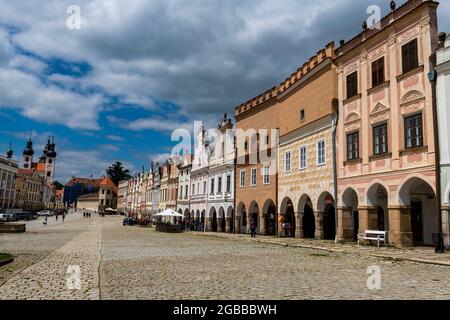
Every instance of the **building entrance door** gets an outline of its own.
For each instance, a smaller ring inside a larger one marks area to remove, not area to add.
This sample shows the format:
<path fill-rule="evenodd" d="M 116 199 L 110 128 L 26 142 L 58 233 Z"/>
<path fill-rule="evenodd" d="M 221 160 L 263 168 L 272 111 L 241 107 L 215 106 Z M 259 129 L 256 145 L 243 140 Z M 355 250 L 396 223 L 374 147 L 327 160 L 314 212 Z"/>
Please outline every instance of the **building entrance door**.
<path fill-rule="evenodd" d="M 411 202 L 411 226 L 413 238 L 414 243 L 421 244 L 423 243 L 423 219 L 422 204 L 423 203 L 415 201 L 417 202 Z"/>

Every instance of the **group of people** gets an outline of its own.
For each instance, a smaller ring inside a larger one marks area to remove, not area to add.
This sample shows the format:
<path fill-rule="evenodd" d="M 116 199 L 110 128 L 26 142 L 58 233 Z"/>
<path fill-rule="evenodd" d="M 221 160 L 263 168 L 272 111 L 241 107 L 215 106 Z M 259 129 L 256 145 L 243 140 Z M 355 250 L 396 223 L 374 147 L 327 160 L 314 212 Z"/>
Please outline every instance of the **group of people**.
<path fill-rule="evenodd" d="M 62 218 L 62 222 L 64 222 L 65 218 L 65 213 L 63 213 L 61 214 Z M 55 216 L 56 221 L 58 221 L 58 218 L 60 214 L 58 213 L 56 213 Z"/>
<path fill-rule="evenodd" d="M 91 218 L 91 213 L 89 212 L 83 212 L 83 218 Z"/>
<path fill-rule="evenodd" d="M 204 223 L 203 223 L 199 220 L 195 220 L 190 222 L 189 222 L 185 224 L 185 230 L 188 231 L 194 231 L 199 232 L 204 231 Z"/>
<path fill-rule="evenodd" d="M 63 222 L 65 221 L 65 217 L 66 217 L 67 210 L 60 210 L 56 212 L 55 213 L 55 219 L 57 222 L 60 215 L 61 215 L 62 219 L 62 223 Z M 43 223 L 45 225 L 49 224 L 48 223 L 48 215 L 46 215 L 44 220 Z"/>

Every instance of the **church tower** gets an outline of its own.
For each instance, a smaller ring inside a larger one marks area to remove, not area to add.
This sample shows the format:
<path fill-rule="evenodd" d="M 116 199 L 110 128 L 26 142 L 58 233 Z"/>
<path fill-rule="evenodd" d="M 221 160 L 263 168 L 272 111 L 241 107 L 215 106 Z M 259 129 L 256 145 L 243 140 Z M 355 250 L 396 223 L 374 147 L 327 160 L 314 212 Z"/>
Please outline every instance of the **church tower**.
<path fill-rule="evenodd" d="M 29 139 L 27 143 L 26 147 L 23 152 L 23 156 L 22 165 L 24 169 L 31 169 L 33 160 L 33 155 L 34 155 L 32 138 L 30 133 Z"/>
<path fill-rule="evenodd" d="M 55 150 L 55 148 L 54 137 L 53 136 L 51 140 L 49 139 L 44 151 L 45 159 L 45 177 L 47 181 L 52 182 L 53 182 L 54 178 L 55 168 L 55 162 L 57 154 Z"/>

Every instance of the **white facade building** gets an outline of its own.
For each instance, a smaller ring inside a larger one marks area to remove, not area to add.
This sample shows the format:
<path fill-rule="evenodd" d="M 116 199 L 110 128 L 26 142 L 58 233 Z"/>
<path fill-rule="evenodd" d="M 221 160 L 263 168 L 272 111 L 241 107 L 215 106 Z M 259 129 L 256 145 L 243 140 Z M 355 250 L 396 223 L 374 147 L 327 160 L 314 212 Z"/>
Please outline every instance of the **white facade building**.
<path fill-rule="evenodd" d="M 18 163 L 12 159 L 12 152 L 11 147 L 8 151 L 7 157 L 0 156 L 0 209 L 8 209 L 13 207 L 15 202 L 15 182 L 18 170 Z"/>
<path fill-rule="evenodd" d="M 190 205 L 191 189 L 191 179 L 192 159 L 192 155 L 186 155 L 182 157 L 181 162 L 179 166 L 179 180 L 178 185 L 177 208 L 177 212 L 184 215 L 185 219 L 189 221 L 194 221 L 194 214 L 191 215 Z"/>
<path fill-rule="evenodd" d="M 445 33 L 438 36 L 440 41 L 439 47 L 436 53 L 437 57 L 437 64 L 436 68 L 437 74 L 437 78 L 436 93 L 438 126 L 440 150 L 440 169 L 441 191 L 442 221 L 442 231 L 444 239 L 444 246 L 450 247 L 450 36 L 446 37 Z"/>
<path fill-rule="evenodd" d="M 196 138 L 196 144 L 191 174 L 191 199 L 190 204 L 191 216 L 194 216 L 194 219 L 199 221 L 204 225 L 207 209 L 208 179 L 209 159 L 208 155 L 209 151 L 209 146 L 207 134 L 205 130 L 202 127 L 198 132 Z"/>
<path fill-rule="evenodd" d="M 234 143 L 234 135 L 232 122 L 225 113 L 224 119 L 221 122 L 216 130 L 216 142 L 214 147 L 214 151 L 210 159 L 209 164 L 208 187 L 209 185 L 207 216 L 207 231 L 232 233 L 234 217 L 234 185 L 235 169 L 234 160 L 235 156 Z"/>

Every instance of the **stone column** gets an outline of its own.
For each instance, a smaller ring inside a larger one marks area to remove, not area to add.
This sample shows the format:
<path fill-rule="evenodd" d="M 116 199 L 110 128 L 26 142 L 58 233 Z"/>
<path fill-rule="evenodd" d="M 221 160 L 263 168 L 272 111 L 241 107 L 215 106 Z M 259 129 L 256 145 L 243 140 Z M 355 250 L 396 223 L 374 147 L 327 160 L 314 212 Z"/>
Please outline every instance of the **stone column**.
<path fill-rule="evenodd" d="M 375 207 L 365 206 L 361 206 L 358 208 L 359 216 L 359 228 L 358 233 L 362 234 L 363 233 L 367 230 L 378 230 L 378 221 L 377 208 Z"/>
<path fill-rule="evenodd" d="M 259 235 L 266 235 L 266 214 L 261 214 L 259 224 Z"/>
<path fill-rule="evenodd" d="M 278 214 L 277 217 L 277 227 L 278 225 L 277 235 L 278 237 L 282 237 L 284 232 L 282 225 L 283 218 L 284 216 L 280 214 Z"/>
<path fill-rule="evenodd" d="M 441 213 L 442 219 L 442 230 L 444 242 L 444 246 L 449 249 L 450 245 L 450 206 L 448 205 L 442 205 L 442 209 Z"/>
<path fill-rule="evenodd" d="M 338 241 L 342 241 L 345 240 L 344 225 L 344 207 L 339 207 L 337 208 L 338 212 L 338 220 L 337 237 Z"/>
<path fill-rule="evenodd" d="M 323 212 L 319 211 L 316 211 L 315 214 L 315 238 L 319 240 L 322 239 L 324 239 L 323 220 Z"/>
<path fill-rule="evenodd" d="M 218 233 L 223 232 L 222 228 L 222 224 L 223 218 L 218 218 L 216 219 L 217 223 L 217 231 Z"/>
<path fill-rule="evenodd" d="M 298 212 L 300 213 L 295 213 L 295 238 L 298 239 L 302 239 L 304 238 L 303 225 L 303 212 Z"/>
<path fill-rule="evenodd" d="M 206 232 L 211 232 L 212 230 L 212 218 L 206 218 Z"/>
<path fill-rule="evenodd" d="M 389 213 L 389 229 L 388 233 L 389 239 L 389 243 L 401 247 L 407 247 L 413 245 L 413 238 L 411 228 L 411 221 L 410 206 L 403 206 L 397 205 L 388 207 Z"/>
<path fill-rule="evenodd" d="M 227 233 L 231 233 L 232 220 L 231 216 L 230 218 L 224 218 L 226 219 L 225 222 L 226 223 L 225 228 L 225 232 Z"/>
<path fill-rule="evenodd" d="M 344 239 L 353 240 L 354 238 L 354 234 L 353 213 L 353 209 L 352 207 L 348 208 L 342 208 L 343 218 L 342 217 L 343 223 L 343 235 Z"/>
<path fill-rule="evenodd" d="M 234 224 L 235 222 L 234 233 L 236 234 L 240 234 L 241 232 L 241 217 L 239 216 L 235 216 L 235 219 Z"/>

